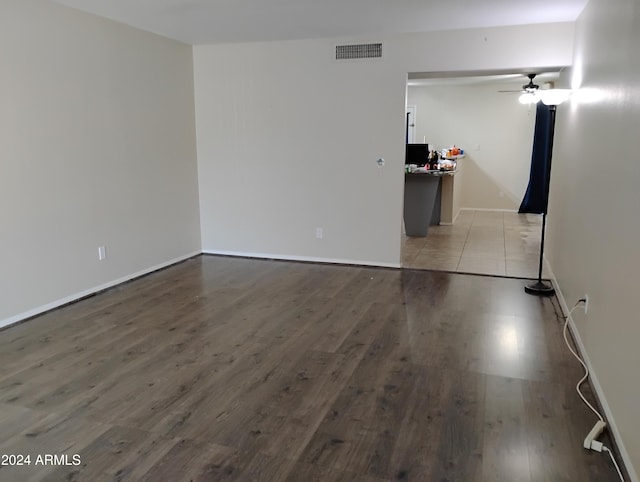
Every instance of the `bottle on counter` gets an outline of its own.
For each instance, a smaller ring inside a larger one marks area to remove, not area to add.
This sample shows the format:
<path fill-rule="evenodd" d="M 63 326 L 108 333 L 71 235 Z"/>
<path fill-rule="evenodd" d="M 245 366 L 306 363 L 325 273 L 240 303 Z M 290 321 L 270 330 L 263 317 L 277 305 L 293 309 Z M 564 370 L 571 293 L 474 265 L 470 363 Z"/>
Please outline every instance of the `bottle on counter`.
<path fill-rule="evenodd" d="M 436 170 L 438 169 L 439 153 L 435 150 L 433 150 L 429 152 L 428 161 L 429 166 L 426 170 Z"/>
<path fill-rule="evenodd" d="M 440 154 L 438 151 L 434 150 L 430 152 L 429 153 L 429 158 L 430 170 L 435 171 L 436 171 L 441 168 L 440 167 Z"/>

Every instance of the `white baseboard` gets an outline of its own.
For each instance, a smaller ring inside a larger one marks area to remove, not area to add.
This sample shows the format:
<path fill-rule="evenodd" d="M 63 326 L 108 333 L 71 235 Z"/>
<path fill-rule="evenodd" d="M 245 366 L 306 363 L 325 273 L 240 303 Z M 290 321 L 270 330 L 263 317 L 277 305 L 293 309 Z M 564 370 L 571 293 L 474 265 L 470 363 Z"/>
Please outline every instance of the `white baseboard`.
<path fill-rule="evenodd" d="M 472 211 L 495 212 L 501 212 L 518 213 L 518 210 L 506 209 L 497 209 L 477 208 L 463 207 L 459 208 L 453 219 L 452 223 L 439 223 L 442 225 L 454 225 L 461 211 Z"/>
<path fill-rule="evenodd" d="M 575 325 L 573 318 L 569 316 L 569 321 L 568 325 L 571 333 L 577 345 L 578 353 L 587 366 L 589 371 L 589 379 L 604 413 L 604 416 L 607 423 L 607 427 L 615 441 L 621 457 L 632 482 L 640 482 L 638 475 L 635 471 L 618 429 L 612 412 L 609 406 L 603 390 L 599 382 L 596 374 L 592 366 L 583 342 Z M 550 270 L 552 281 L 559 301 L 565 317 L 568 316 L 570 309 L 567 304 L 556 278 L 552 271 Z M 603 458 L 608 456 L 604 453 L 602 453 Z M 581 443 L 581 441 L 576 441 L 576 443 Z"/>
<path fill-rule="evenodd" d="M 460 211 L 474 211 L 493 212 L 501 212 L 518 213 L 518 209 L 503 209 L 483 208 L 461 207 L 458 212 L 458 215 Z"/>
<path fill-rule="evenodd" d="M 458 209 L 454 217 L 453 216 L 452 225 L 455 224 L 455 220 L 456 221 L 458 216 L 459 216 L 461 209 Z"/>
<path fill-rule="evenodd" d="M 389 263 L 382 263 L 370 262 L 359 260 L 353 260 L 296 256 L 288 256 L 260 253 L 250 253 L 226 251 L 203 250 L 190 253 L 145 269 L 88 289 L 51 302 L 7 318 L 0 321 L 0 329 L 38 315 L 112 287 L 172 265 L 201 254 L 214 254 L 243 257 L 286 260 L 338 264 L 370 266 L 376 267 L 401 268 L 401 264 Z"/>
<path fill-rule="evenodd" d="M 329 258 L 286 255 L 263 253 L 244 252 L 217 250 L 203 250 L 202 253 L 205 254 L 231 256 L 252 258 L 271 259 L 290 261 L 298 261 L 331 264 L 359 265 L 366 266 L 392 268 L 401 268 L 400 263 L 390 263 L 372 262 L 360 260 L 356 260 Z"/>
<path fill-rule="evenodd" d="M 98 286 L 68 296 L 16 315 L 10 317 L 0 321 L 0 328 L 16 323 L 59 307 L 120 284 L 188 259 L 202 253 L 199 250 L 173 259 L 145 269 L 108 282 Z"/>

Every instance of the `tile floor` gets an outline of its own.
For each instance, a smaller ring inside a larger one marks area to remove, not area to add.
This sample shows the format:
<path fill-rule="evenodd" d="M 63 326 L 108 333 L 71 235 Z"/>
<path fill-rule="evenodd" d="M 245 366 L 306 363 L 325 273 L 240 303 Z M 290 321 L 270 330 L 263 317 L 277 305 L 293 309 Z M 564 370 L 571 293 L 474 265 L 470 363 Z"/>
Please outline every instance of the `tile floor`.
<path fill-rule="evenodd" d="M 430 226 L 427 237 L 410 237 L 403 234 L 402 257 L 402 264 L 405 268 L 437 270 L 535 279 L 538 275 L 539 251 L 542 216 L 533 214 L 520 214 L 513 212 L 481 211 L 465 210 L 460 212 L 453 226 Z M 543 270 L 543 279 L 550 276 L 546 265 Z"/>

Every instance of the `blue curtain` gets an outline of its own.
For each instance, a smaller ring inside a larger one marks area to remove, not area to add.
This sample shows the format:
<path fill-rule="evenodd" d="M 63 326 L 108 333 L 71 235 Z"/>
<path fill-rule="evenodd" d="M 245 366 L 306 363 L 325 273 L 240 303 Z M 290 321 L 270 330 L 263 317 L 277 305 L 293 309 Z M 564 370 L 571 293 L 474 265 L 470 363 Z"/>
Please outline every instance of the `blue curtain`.
<path fill-rule="evenodd" d="M 519 213 L 527 213 L 546 214 L 547 210 L 548 192 L 551 164 L 551 155 L 553 147 L 553 135 L 555 120 L 555 106 L 548 106 L 538 101 L 536 112 L 536 116 L 529 182 L 526 192 L 519 209 Z"/>

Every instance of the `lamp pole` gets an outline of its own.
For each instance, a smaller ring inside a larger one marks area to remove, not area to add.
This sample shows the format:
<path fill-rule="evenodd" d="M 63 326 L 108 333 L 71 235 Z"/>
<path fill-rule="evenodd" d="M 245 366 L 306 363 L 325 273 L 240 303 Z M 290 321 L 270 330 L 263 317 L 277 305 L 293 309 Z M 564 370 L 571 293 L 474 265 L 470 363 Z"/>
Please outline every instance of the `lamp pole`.
<path fill-rule="evenodd" d="M 552 154 L 554 137 L 556 110 L 556 105 L 549 106 L 550 112 L 550 122 L 549 145 L 547 155 L 547 168 L 545 174 L 544 194 L 545 204 L 545 208 L 543 212 L 539 263 L 538 278 L 536 282 L 524 287 L 526 293 L 539 296 L 551 296 L 555 294 L 555 290 L 552 285 L 543 282 L 542 277 L 543 262 L 545 237 L 546 219 L 548 207 L 548 201 L 550 182 Z"/>

